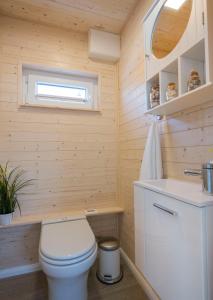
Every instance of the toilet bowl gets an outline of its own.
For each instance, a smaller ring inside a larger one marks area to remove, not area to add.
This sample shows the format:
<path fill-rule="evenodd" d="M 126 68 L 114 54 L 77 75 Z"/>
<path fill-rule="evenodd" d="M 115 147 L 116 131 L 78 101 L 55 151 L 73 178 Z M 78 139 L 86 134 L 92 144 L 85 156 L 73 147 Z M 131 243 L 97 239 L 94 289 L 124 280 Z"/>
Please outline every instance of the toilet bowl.
<path fill-rule="evenodd" d="M 48 290 L 49 300 L 87 300 L 87 279 L 89 270 L 96 258 L 97 254 L 97 246 L 95 237 L 84 215 L 74 218 L 55 220 L 42 223 L 39 251 L 39 258 L 42 270 L 46 274 L 48 282 Z"/>

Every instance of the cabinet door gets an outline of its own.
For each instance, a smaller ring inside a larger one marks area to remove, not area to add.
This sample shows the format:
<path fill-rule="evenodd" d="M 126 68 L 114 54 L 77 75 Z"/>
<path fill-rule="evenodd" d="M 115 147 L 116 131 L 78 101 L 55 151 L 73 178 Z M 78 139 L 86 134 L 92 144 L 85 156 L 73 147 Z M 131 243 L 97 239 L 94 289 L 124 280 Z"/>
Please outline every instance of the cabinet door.
<path fill-rule="evenodd" d="M 144 205 L 144 229 L 145 233 L 144 238 L 144 255 L 142 267 L 142 271 L 151 285 L 159 295 L 162 300 L 202 300 L 207 299 L 205 294 L 206 290 L 204 287 L 204 274 L 205 270 L 203 250 L 203 211 L 202 209 L 145 189 L 144 196 L 145 200 Z"/>

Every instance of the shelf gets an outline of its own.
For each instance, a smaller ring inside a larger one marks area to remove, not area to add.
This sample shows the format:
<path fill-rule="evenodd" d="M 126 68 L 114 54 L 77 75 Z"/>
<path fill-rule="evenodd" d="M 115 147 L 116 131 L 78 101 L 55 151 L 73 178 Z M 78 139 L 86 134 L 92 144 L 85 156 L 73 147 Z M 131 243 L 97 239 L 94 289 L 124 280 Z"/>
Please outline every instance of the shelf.
<path fill-rule="evenodd" d="M 160 105 L 152 109 L 147 110 L 144 114 L 161 115 L 169 115 L 173 113 L 181 111 L 185 109 L 205 103 L 213 99 L 213 83 L 207 83 L 196 89 L 192 91 L 186 93 L 174 99 Z"/>
<path fill-rule="evenodd" d="M 205 55 L 205 42 L 206 41 L 202 40 L 190 49 L 187 52 L 180 56 L 180 75 L 181 73 L 180 80 L 180 93 L 183 94 L 187 92 L 188 88 L 187 89 L 187 84 L 189 77 L 190 74 L 192 70 L 196 70 L 199 74 L 201 82 L 201 86 L 206 84 L 206 76 Z"/>
<path fill-rule="evenodd" d="M 0 225 L 0 228 L 4 228 L 13 226 L 17 226 L 33 224 L 38 224 L 42 222 L 44 220 L 57 219 L 75 216 L 84 215 L 87 217 L 94 216 L 106 215 L 115 214 L 119 214 L 124 212 L 124 209 L 120 207 L 114 206 L 113 207 L 99 208 L 95 209 L 81 210 L 72 210 L 63 212 L 53 213 L 39 214 L 22 216 L 18 217 L 14 217 L 11 224 L 3 226 Z"/>
<path fill-rule="evenodd" d="M 160 85 L 159 80 L 159 74 L 157 74 L 147 81 L 146 88 L 146 94 L 148 98 L 147 101 L 147 109 L 151 109 L 150 96 L 150 92 L 152 87 L 156 85 L 160 86 L 158 85 Z"/>
<path fill-rule="evenodd" d="M 168 84 L 172 82 L 176 84 L 176 88 L 177 94 L 178 96 L 179 91 L 178 72 L 178 60 L 175 60 L 174 62 L 169 65 L 160 72 L 160 104 L 167 102 L 166 98 L 166 94 L 168 86 Z"/>
<path fill-rule="evenodd" d="M 206 61 L 209 62 L 206 58 L 206 47 L 205 38 L 202 38 L 192 47 L 188 49 L 175 59 L 169 64 L 165 66 L 154 76 L 147 81 L 146 86 L 147 110 L 146 114 L 161 115 L 168 115 L 209 101 L 213 99 L 213 85 L 210 78 L 208 70 L 206 67 Z M 150 103 L 150 93 L 152 86 L 157 83 L 159 83 L 160 93 L 160 104 L 152 109 Z M 188 92 L 188 81 L 190 77 L 192 70 L 198 71 L 199 76 L 201 85 L 196 89 Z M 167 101 L 166 97 L 168 85 L 171 82 L 176 83 L 177 97 L 168 101 Z"/>

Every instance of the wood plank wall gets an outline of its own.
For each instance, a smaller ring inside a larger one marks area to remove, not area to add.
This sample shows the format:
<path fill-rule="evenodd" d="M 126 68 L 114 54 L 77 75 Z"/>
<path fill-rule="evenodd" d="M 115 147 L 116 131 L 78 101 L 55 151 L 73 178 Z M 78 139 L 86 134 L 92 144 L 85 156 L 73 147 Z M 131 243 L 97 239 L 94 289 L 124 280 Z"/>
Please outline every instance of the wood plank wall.
<path fill-rule="evenodd" d="M 1 228 L 0 233 L 0 271 L 9 268 L 13 268 L 18 266 L 27 265 L 38 263 L 38 254 L 41 224 L 33 224 L 31 225 L 24 225 L 11 227 L 7 227 Z M 96 237 L 113 236 L 118 238 L 118 215 L 93 216 L 88 217 L 88 221 Z"/>
<path fill-rule="evenodd" d="M 87 35 L 62 30 L 7 18 L 0 17 L 0 138 L 0 161 L 4 162 L 9 159 L 13 165 L 20 164 L 29 171 L 29 176 L 37 179 L 36 185 L 26 194 L 22 196 L 21 201 L 23 214 L 27 214 L 76 208 L 112 206 L 116 202 L 117 176 L 117 72 L 116 66 L 93 62 L 87 59 Z M 150 122 L 153 118 L 144 116 L 145 107 L 144 92 L 143 30 L 141 21 L 152 1 L 148 0 L 140 2 L 122 33 L 122 51 L 120 65 L 120 96 L 119 119 L 120 128 L 119 137 L 119 203 L 125 207 L 125 213 L 120 223 L 122 247 L 134 261 L 134 232 L 133 193 L 132 182 L 138 178 L 143 151 Z M 93 71 L 100 71 L 103 76 L 103 111 L 101 115 L 92 113 L 63 111 L 44 109 L 17 109 L 17 65 L 20 60 L 35 63 Z M 171 116 L 160 122 L 164 169 L 165 176 L 180 178 L 187 180 L 199 180 L 199 178 L 183 177 L 183 168 L 188 167 L 198 168 L 203 161 L 213 158 L 213 101 L 208 104 Z"/>
<path fill-rule="evenodd" d="M 87 52 L 87 35 L 40 25 L 0 16 L 0 163 L 5 163 L 8 159 L 12 166 L 19 165 L 28 171 L 28 176 L 36 179 L 34 184 L 21 198 L 22 215 L 69 210 L 106 207 L 115 205 L 117 198 L 117 152 L 118 148 L 117 93 L 117 66 L 113 65 L 94 62 L 88 59 Z M 102 112 L 100 113 L 66 110 L 29 108 L 21 109 L 17 106 L 18 88 L 18 74 L 17 69 L 19 62 L 23 62 L 95 72 L 100 72 L 102 77 L 101 96 Z M 1 228 L 0 233 L 0 269 L 35 263 L 38 259 L 38 245 L 40 234 L 40 224 Z M 96 235 L 118 235 L 117 215 L 90 217 L 89 221 Z"/>
<path fill-rule="evenodd" d="M 8 159 L 12 166 L 19 165 L 28 171 L 28 177 L 36 179 L 35 183 L 20 198 L 23 215 L 67 210 L 72 209 L 113 206 L 117 198 L 117 116 L 117 65 L 94 62 L 88 59 L 87 50 L 88 41 L 87 34 L 74 32 L 0 16 L 0 163 L 5 163 Z M 23 62 L 95 72 L 100 72 L 102 79 L 101 96 L 102 113 L 54 109 L 19 108 L 17 104 L 17 83 L 18 79 L 17 68 L 19 62 Z"/>
<path fill-rule="evenodd" d="M 133 261 L 134 259 L 134 218 L 133 195 L 133 181 L 138 179 L 140 167 L 149 126 L 152 117 L 144 117 L 145 108 L 144 81 L 144 67 L 143 32 L 142 19 L 152 2 L 151 0 L 140 1 L 134 12 L 123 30 L 121 39 L 122 43 L 121 59 L 119 67 L 120 71 L 119 79 L 120 85 L 119 128 L 119 140 L 120 144 L 119 159 L 119 197 L 120 205 L 124 206 L 125 212 L 120 224 L 121 243 L 123 248 Z M 213 101 L 202 106 L 198 106 L 183 112 L 170 116 L 159 122 L 160 126 L 163 160 L 164 173 L 165 177 L 170 177 L 201 182 L 199 177 L 184 177 L 183 172 L 184 168 L 200 168 L 201 163 L 213 158 Z"/>

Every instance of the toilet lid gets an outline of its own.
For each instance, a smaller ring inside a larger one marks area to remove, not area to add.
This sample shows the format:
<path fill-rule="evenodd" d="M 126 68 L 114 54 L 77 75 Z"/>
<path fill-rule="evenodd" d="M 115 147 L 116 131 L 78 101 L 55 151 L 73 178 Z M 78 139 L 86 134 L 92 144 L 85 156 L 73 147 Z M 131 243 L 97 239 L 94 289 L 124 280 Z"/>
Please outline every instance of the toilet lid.
<path fill-rule="evenodd" d="M 43 224 L 42 226 L 40 242 L 40 250 L 42 254 L 48 258 L 58 260 L 71 260 L 81 256 L 88 252 L 94 247 L 95 243 L 95 238 L 93 233 L 86 219 L 79 219 L 77 220 L 72 220 L 59 222 L 55 223 Z"/>

